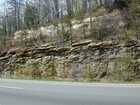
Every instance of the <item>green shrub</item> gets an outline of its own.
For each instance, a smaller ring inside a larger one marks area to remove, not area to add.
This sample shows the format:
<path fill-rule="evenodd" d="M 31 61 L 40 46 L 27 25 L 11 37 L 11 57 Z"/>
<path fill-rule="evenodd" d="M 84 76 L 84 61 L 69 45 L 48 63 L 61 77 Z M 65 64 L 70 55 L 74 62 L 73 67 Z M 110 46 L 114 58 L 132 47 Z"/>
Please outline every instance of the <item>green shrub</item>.
<path fill-rule="evenodd" d="M 98 75 L 97 71 L 90 66 L 89 69 L 84 72 L 83 76 L 85 79 L 89 79 L 89 81 L 93 81 L 95 77 L 96 78 Z"/>
<path fill-rule="evenodd" d="M 56 70 L 55 63 L 55 59 L 52 57 L 50 65 L 51 66 L 50 71 L 51 76 L 54 77 L 55 77 L 57 73 Z"/>
<path fill-rule="evenodd" d="M 30 63 L 29 65 L 28 63 L 23 71 L 25 78 L 27 77 L 30 78 L 37 79 L 35 78 L 40 78 L 41 76 L 41 72 L 38 67 L 38 63 Z"/>
<path fill-rule="evenodd" d="M 68 39 L 70 36 L 69 32 L 65 30 L 65 27 L 63 25 L 62 28 L 61 32 L 64 40 L 68 40 Z"/>
<path fill-rule="evenodd" d="M 133 65 L 132 61 L 134 57 L 131 55 L 130 55 L 126 57 L 121 57 L 114 59 L 114 71 L 113 71 L 108 75 L 112 76 L 115 81 L 123 82 L 126 81 L 132 81 L 135 75 L 133 68 L 134 64 Z"/>

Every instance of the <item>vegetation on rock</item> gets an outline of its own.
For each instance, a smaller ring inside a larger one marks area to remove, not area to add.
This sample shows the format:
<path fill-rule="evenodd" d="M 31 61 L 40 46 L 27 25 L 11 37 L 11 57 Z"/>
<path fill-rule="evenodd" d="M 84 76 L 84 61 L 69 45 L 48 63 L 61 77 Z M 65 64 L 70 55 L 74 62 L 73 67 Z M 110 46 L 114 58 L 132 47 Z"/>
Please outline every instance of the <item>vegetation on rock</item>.
<path fill-rule="evenodd" d="M 140 4 L 139 0 L 40 0 L 35 2 L 30 0 L 27 0 L 22 2 L 19 0 L 7 0 L 7 6 L 3 12 L 0 17 L 0 62 L 0 76 L 4 77 L 11 76 L 18 78 L 31 78 L 38 79 L 36 78 L 45 79 L 68 78 L 77 81 L 82 81 L 86 80 L 93 81 L 100 81 L 104 80 L 113 81 L 136 81 L 140 80 L 140 35 Z M 12 8 L 10 11 L 8 7 Z"/>

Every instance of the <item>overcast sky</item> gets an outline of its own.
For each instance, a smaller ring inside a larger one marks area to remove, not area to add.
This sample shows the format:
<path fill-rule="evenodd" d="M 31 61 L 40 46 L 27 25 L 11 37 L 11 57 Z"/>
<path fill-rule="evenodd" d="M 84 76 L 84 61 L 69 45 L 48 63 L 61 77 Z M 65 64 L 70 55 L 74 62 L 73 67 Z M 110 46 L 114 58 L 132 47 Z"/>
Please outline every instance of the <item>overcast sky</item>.
<path fill-rule="evenodd" d="M 0 0 L 0 4 L 4 1 L 6 0 Z"/>

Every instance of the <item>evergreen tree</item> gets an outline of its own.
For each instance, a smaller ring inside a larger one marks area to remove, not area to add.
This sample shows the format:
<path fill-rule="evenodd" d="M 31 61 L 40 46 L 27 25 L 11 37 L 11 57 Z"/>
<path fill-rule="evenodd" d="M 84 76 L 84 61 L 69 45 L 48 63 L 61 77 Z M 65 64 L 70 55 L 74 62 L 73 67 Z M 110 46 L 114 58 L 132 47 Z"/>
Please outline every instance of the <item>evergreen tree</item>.
<path fill-rule="evenodd" d="M 30 28 L 38 23 L 38 13 L 37 15 L 38 11 L 37 7 L 34 6 L 29 4 L 29 3 L 26 2 L 26 6 L 24 16 L 25 26 L 28 28 Z"/>

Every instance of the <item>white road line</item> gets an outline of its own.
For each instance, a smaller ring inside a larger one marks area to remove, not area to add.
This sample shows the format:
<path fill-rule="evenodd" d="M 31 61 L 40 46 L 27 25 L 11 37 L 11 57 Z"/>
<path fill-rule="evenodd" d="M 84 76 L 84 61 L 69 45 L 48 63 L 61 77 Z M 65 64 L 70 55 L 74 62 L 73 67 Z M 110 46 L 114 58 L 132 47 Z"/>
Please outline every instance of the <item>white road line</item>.
<path fill-rule="evenodd" d="M 17 87 L 5 86 L 0 86 L 0 88 L 4 88 L 11 89 L 17 89 L 20 90 L 25 88 Z"/>
<path fill-rule="evenodd" d="M 140 85 L 132 85 L 118 84 L 68 84 L 54 83 L 56 84 L 52 83 L 45 83 L 43 84 L 57 85 L 71 86 L 85 86 L 98 87 L 108 87 L 121 88 L 140 88 Z M 39 84 L 39 83 L 38 82 L 38 84 Z"/>
<path fill-rule="evenodd" d="M 19 80 L 5 79 L 0 79 L 0 81 L 13 82 L 22 83 L 37 84 L 41 84 L 48 85 L 46 84 L 51 85 L 58 85 L 73 86 L 90 86 L 95 87 L 93 86 L 100 87 L 112 87 L 116 88 L 114 87 L 119 88 L 140 88 L 140 84 L 125 84 L 121 83 L 123 84 L 119 83 L 120 84 L 114 83 L 80 83 L 76 82 L 78 83 L 68 82 L 63 82 L 49 81 L 38 81 L 32 80 L 34 81 Z"/>

